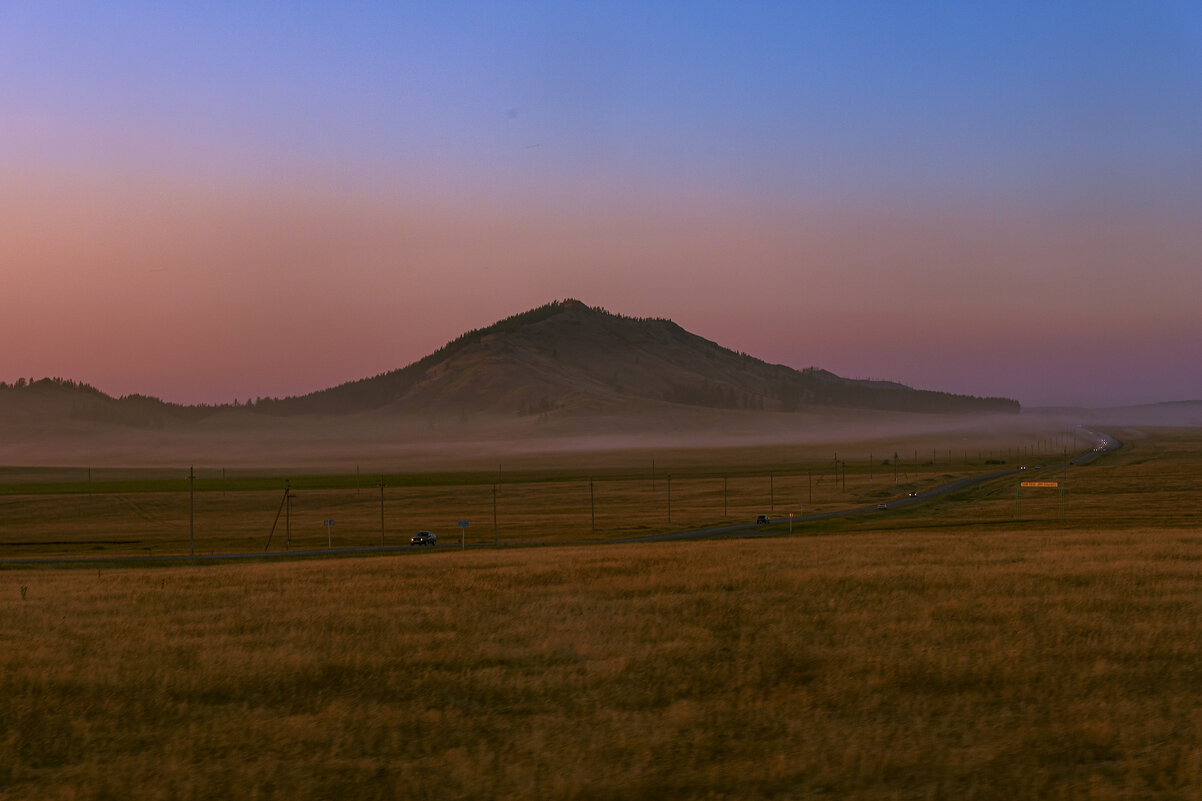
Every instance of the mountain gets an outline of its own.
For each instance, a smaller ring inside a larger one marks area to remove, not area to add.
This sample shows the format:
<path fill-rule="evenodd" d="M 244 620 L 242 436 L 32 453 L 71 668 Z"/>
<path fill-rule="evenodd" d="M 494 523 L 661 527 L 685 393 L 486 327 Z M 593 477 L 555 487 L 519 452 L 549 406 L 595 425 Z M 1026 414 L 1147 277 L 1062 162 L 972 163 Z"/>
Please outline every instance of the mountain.
<path fill-rule="evenodd" d="M 189 406 L 167 403 L 159 399 L 142 395 L 131 395 L 115 398 L 88 384 L 60 378 L 27 379 L 21 378 L 11 385 L 0 381 L 0 406 L 5 422 L 23 424 L 27 426 L 62 419 L 122 424 L 137 427 L 161 428 L 170 420 L 197 420 L 209 415 L 219 407 L 205 406 Z"/>
<path fill-rule="evenodd" d="M 262 399 L 249 406 L 184 406 L 141 395 L 114 398 L 86 384 L 56 378 L 0 385 L 0 404 L 9 423 L 53 417 L 154 429 L 236 412 L 281 417 L 304 415 L 338 416 L 372 412 L 398 418 L 448 414 L 517 417 L 632 413 L 649 408 L 696 407 L 788 413 L 817 406 L 927 413 L 1019 413 L 1019 402 L 1003 398 L 984 398 L 915 389 L 893 382 L 846 379 L 816 367 L 798 370 L 738 353 L 689 332 L 669 320 L 625 317 L 569 299 L 545 305 L 465 334 L 431 354 L 403 368 L 300 396 Z"/>
<path fill-rule="evenodd" d="M 342 414 L 381 409 L 400 414 L 428 413 L 432 410 L 513 415 L 545 415 L 562 411 L 614 410 L 648 403 L 787 412 L 807 406 L 832 406 L 930 413 L 1019 413 L 1019 402 L 1003 398 L 984 398 L 913 389 L 898 383 L 846 379 L 816 367 L 800 370 L 768 363 L 697 336 L 666 319 L 624 317 L 571 299 L 545 305 L 464 335 L 408 367 L 302 396 L 258 402 L 254 410 L 275 415 L 310 414 Z"/>

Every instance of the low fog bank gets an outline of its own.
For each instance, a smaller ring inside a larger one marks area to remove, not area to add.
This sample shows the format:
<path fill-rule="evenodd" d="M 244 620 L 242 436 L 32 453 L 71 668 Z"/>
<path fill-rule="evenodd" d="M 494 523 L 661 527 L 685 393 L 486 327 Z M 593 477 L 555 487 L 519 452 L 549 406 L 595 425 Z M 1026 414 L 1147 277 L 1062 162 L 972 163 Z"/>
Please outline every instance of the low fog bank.
<path fill-rule="evenodd" d="M 878 442 L 878 455 L 892 442 L 937 437 L 942 447 L 968 448 L 998 438 L 1040 436 L 1042 431 L 1068 427 L 1056 418 L 1026 415 L 933 415 L 850 409 L 819 408 L 790 413 L 762 413 L 667 406 L 635 415 L 608 413 L 551 415 L 516 418 L 452 415 L 419 419 L 370 414 L 330 417 L 270 417 L 248 413 L 219 415 L 196 423 L 140 428 L 78 420 L 59 425 L 0 424 L 0 465 L 30 467 L 206 467 L 392 471 L 496 469 L 499 461 L 546 458 L 559 463 L 586 454 L 648 453 L 723 448 L 810 446 Z"/>
<path fill-rule="evenodd" d="M 1188 427 L 1202 427 L 1202 400 L 1102 408 L 1054 407 L 1036 408 L 1029 410 L 1028 414 L 1079 422 L 1086 425 L 1107 426 Z"/>

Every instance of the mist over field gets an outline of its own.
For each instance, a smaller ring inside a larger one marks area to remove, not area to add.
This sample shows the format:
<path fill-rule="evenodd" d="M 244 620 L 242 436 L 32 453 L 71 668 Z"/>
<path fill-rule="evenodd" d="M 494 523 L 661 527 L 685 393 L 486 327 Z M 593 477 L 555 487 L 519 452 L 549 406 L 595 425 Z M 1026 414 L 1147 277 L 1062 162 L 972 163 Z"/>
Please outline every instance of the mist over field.
<path fill-rule="evenodd" d="M 215 460 L 227 464 L 373 464 L 401 460 L 415 467 L 506 455 L 851 441 L 993 426 L 1016 432 L 1019 403 L 1007 398 L 979 398 L 908 387 L 899 383 L 846 379 L 816 367 L 799 371 L 765 362 L 690 333 L 667 319 L 626 317 L 564 299 L 467 332 L 409 366 L 301 395 L 216 406 L 183 406 L 144 396 L 112 397 L 88 385 L 61 378 L 0 386 L 0 460 L 13 464 L 161 464 Z"/>
<path fill-rule="evenodd" d="M 547 424 L 508 420 L 419 422 L 367 415 L 341 420 L 310 418 L 262 419 L 243 412 L 193 426 L 176 425 L 150 430 L 83 422 L 63 430 L 37 430 L 10 421 L 0 424 L 0 465 L 174 466 L 190 464 L 233 467 L 276 466 L 388 468 L 410 470 L 493 464 L 500 457 L 616 451 L 642 451 L 853 442 L 968 432 L 1001 433 L 1046 428 L 1046 424 L 1008 417 L 977 418 L 843 413 L 785 414 L 675 411 L 656 416 Z"/>
<path fill-rule="evenodd" d="M 0 385 L 0 465 L 162 466 L 198 463 L 228 467 L 279 466 L 399 468 L 409 471 L 488 463 L 505 458 L 577 454 L 877 442 L 925 437 L 968 442 L 1046 431 L 1067 431 L 1083 423 L 1198 425 L 1200 404 L 1184 403 L 1110 409 L 1050 408 L 1022 414 L 1018 402 L 1005 398 L 978 398 L 885 382 L 843 378 L 818 367 L 798 371 L 731 350 L 660 318 L 631 318 L 564 299 L 467 332 L 408 366 L 304 394 L 213 406 L 184 406 L 141 395 L 116 398 L 88 385 L 60 378 Z"/>

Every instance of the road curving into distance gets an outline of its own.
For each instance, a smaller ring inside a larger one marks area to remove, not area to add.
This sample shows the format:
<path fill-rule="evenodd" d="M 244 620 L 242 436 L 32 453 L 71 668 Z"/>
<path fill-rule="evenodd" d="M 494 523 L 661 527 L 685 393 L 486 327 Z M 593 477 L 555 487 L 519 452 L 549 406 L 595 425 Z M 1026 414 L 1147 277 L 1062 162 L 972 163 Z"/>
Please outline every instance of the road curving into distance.
<path fill-rule="evenodd" d="M 765 537 L 780 536 L 780 532 L 763 530 L 764 524 L 748 523 L 736 524 L 619 540 L 613 542 L 645 542 L 732 537 Z M 976 485 L 1030 471 L 1025 466 L 956 480 L 916 494 L 886 501 L 887 509 L 894 510 L 916 505 Z M 1067 462 L 1039 468 L 1051 471 L 1069 466 L 1079 466 L 1087 464 L 1103 454 L 1116 450 L 1123 445 L 1120 441 L 1106 434 L 1082 428 L 1082 432 L 1094 437 L 1097 444 L 1087 452 Z M 877 503 L 862 507 L 793 517 L 793 523 L 800 523 L 869 514 L 881 511 Z M 789 518 L 771 518 L 768 525 L 787 523 Z"/>
<path fill-rule="evenodd" d="M 316 549 L 278 552 L 250 552 L 227 554 L 139 556 L 43 557 L 0 558 L 0 565 L 42 565 L 171 564 L 199 562 L 328 558 L 333 557 L 412 551 L 408 545 Z M 740 523 L 735 524 L 599 542 L 508 542 L 505 546 L 528 547 L 656 542 L 728 538 L 758 538 L 783 536 L 781 531 L 765 529 L 765 524 Z M 919 493 L 886 501 L 889 511 L 920 504 L 972 486 L 1016 475 L 1027 470 L 1023 467 L 959 479 Z M 1065 463 L 1045 466 L 1048 471 L 1087 464 L 1104 454 L 1115 451 L 1123 445 L 1120 441 L 1106 434 L 1081 427 L 1080 431 L 1094 438 L 1096 443 L 1093 448 Z M 876 503 L 866 506 L 793 517 L 793 523 L 800 523 L 870 514 L 880 511 Z M 789 517 L 770 518 L 769 526 L 788 523 Z M 492 543 L 466 544 L 468 548 L 498 547 Z M 432 550 L 443 551 L 455 548 L 454 544 L 450 544 Z"/>

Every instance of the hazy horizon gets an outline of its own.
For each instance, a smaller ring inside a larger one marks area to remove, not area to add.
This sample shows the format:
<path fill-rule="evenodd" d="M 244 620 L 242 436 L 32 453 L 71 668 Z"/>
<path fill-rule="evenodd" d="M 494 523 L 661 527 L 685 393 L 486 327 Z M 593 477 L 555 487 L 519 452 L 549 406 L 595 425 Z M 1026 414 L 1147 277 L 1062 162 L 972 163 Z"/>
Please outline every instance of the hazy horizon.
<path fill-rule="evenodd" d="M 623 315 L 667 317 L 694 333 L 770 362 L 954 393 L 1015 398 L 1025 406 L 1109 406 L 1202 398 L 1196 353 L 1202 344 L 1202 150 L 1202 10 L 1190 4 L 1034 3 L 900 7 L 894 4 L 662 3 L 553 4 L 461 2 L 421 8 L 383 4 L 308 4 L 302 11 L 253 2 L 218 8 L 71 3 L 0 6 L 0 272 L 0 380 L 61 375 L 116 395 L 140 393 L 186 404 L 301 394 L 406 366 L 467 331 L 569 296 Z"/>
<path fill-rule="evenodd" d="M 183 405 L 245 405 L 255 400 L 281 399 L 289 396 L 243 396 L 239 394 L 229 400 L 209 400 L 195 401 L 175 399 L 144 390 L 135 390 L 127 393 L 111 392 L 105 387 L 68 376 L 54 375 L 29 375 L 10 380 L 0 378 L 0 383 L 13 387 L 18 382 L 24 382 L 29 385 L 41 380 L 49 379 L 57 381 L 64 380 L 90 386 L 112 397 L 119 397 L 132 394 L 146 396 Z M 292 396 L 300 396 L 329 389 L 342 384 L 375 377 L 375 376 L 356 376 L 338 384 L 313 387 L 288 394 Z M 1116 406 L 1131 405 L 1162 405 L 1176 403 L 1202 403 L 1202 398 L 1181 398 L 1128 404 L 1116 404 Z M 1098 408 L 1103 407 L 1075 404 L 1047 404 L 1042 407 L 1025 406 L 1024 408 L 1056 408 L 1065 407 Z M 938 387 L 912 387 L 921 390 L 945 391 Z M 395 369 L 399 369 L 409 366 L 411 362 Z M 485 328 L 489 326 L 481 325 L 476 328 Z M 559 299 L 563 300 L 579 300 L 577 299 Z"/>

